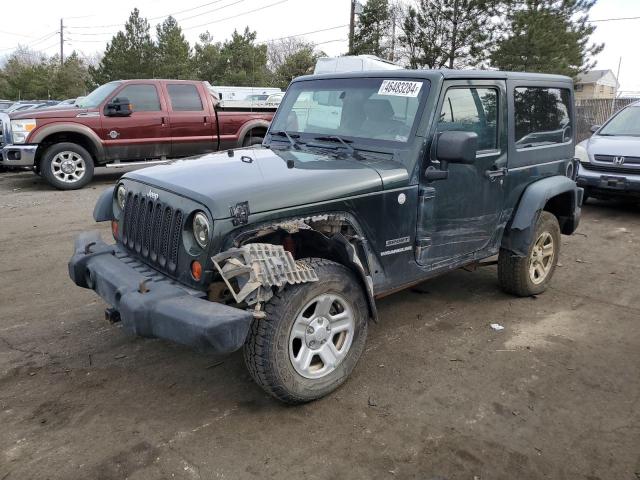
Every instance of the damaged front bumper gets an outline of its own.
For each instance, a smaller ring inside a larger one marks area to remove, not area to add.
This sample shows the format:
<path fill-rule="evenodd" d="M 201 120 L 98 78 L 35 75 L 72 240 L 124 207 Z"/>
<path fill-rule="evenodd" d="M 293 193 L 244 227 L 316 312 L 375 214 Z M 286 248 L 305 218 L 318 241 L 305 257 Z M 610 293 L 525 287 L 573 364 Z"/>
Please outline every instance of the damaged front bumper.
<path fill-rule="evenodd" d="M 179 284 L 129 256 L 115 245 L 110 245 L 103 242 L 98 232 L 86 232 L 76 237 L 74 254 L 69 262 L 69 275 L 76 285 L 93 290 L 118 311 L 124 328 L 134 334 L 147 337 L 157 337 L 206 351 L 223 354 L 232 352 L 242 347 L 247 336 L 253 316 L 250 312 L 206 300 L 206 294 Z"/>

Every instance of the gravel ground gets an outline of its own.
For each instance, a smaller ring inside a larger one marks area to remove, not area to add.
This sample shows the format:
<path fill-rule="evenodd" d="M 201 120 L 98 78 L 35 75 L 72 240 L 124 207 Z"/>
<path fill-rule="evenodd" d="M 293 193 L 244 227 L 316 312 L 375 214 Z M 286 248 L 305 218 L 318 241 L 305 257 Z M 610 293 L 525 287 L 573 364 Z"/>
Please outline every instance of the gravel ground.
<path fill-rule="evenodd" d="M 240 353 L 217 359 L 163 341 L 130 337 L 103 319 L 104 304 L 93 292 L 73 286 L 66 267 L 76 233 L 98 227 L 108 239 L 108 227 L 92 223 L 91 212 L 98 194 L 120 174 L 100 171 L 92 186 L 77 192 L 56 192 L 30 172 L 0 173 L 0 479 L 265 479 L 532 479 L 639 480 L 640 471 L 640 208 L 612 203 L 593 203 L 586 205 L 578 234 L 563 238 L 561 262 L 549 291 L 536 298 L 517 299 L 498 290 L 494 266 L 473 272 L 457 271 L 379 301 L 381 322 L 370 329 L 367 348 L 349 381 L 339 391 L 320 401 L 300 407 L 286 407 L 266 396 L 247 376 Z M 506 330 L 494 332 L 488 324 L 501 323 Z"/>

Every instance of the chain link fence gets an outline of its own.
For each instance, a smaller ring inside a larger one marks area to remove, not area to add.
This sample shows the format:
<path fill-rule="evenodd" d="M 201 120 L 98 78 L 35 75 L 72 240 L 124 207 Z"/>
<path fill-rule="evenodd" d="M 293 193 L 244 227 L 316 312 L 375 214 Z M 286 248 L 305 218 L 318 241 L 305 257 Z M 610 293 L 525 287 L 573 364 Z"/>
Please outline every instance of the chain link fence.
<path fill-rule="evenodd" d="M 576 121 L 577 125 L 576 136 L 576 142 L 580 142 L 592 135 L 590 130 L 593 125 L 601 125 L 614 113 L 634 102 L 638 101 L 638 98 L 618 98 L 616 99 L 596 99 L 576 100 Z"/>

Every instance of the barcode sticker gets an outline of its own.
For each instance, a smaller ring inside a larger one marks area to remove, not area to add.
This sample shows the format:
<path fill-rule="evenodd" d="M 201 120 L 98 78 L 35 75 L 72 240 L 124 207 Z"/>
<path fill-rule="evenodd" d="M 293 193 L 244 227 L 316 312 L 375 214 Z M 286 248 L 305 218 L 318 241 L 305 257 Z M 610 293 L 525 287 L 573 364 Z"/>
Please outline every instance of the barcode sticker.
<path fill-rule="evenodd" d="M 379 95 L 411 97 L 417 97 L 421 89 L 423 82 L 393 80 L 384 80 L 382 83 L 378 92 Z"/>

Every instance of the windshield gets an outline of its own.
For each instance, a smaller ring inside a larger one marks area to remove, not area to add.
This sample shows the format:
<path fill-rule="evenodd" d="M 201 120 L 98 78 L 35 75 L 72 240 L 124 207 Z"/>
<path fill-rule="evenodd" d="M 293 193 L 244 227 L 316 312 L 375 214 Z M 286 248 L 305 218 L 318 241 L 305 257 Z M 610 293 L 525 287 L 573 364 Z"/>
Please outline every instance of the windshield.
<path fill-rule="evenodd" d="M 101 86 L 97 88 L 88 95 L 75 103 L 76 106 L 80 108 L 97 108 L 122 82 L 111 82 Z"/>
<path fill-rule="evenodd" d="M 598 133 L 598 135 L 625 136 L 640 136 L 640 107 L 627 107 L 611 119 Z"/>
<path fill-rule="evenodd" d="M 291 84 L 271 128 L 273 132 L 283 131 L 312 139 L 317 136 L 330 137 L 337 136 L 354 142 L 374 144 L 389 144 L 389 146 L 400 146 L 407 143 L 414 131 L 418 111 L 423 99 L 428 96 L 429 84 L 428 80 L 368 78 L 339 79 L 302 81 Z"/>

